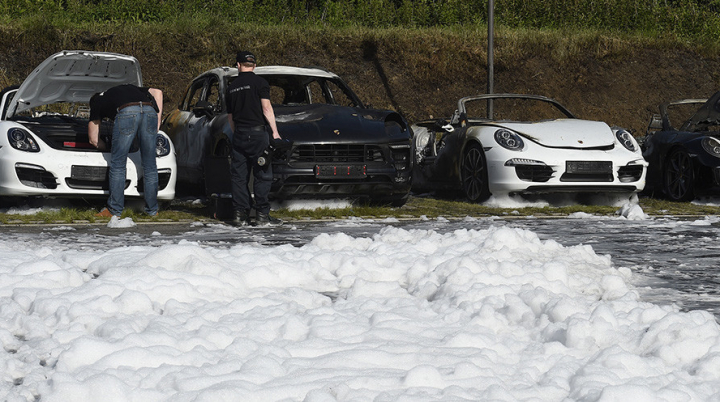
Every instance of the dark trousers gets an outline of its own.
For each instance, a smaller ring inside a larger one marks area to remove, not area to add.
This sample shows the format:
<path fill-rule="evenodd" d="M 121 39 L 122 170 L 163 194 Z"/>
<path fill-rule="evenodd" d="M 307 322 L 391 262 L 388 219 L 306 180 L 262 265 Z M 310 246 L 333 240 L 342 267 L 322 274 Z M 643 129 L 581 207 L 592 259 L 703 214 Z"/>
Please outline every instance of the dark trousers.
<path fill-rule="evenodd" d="M 233 205 L 233 210 L 249 212 L 252 206 L 249 185 L 251 171 L 253 176 L 254 209 L 258 212 L 266 214 L 271 210 L 268 198 L 273 179 L 271 162 L 269 160 L 263 167 L 257 164 L 258 158 L 269 145 L 269 136 L 265 129 L 256 128 L 248 130 L 237 128 L 233 136 L 232 145 L 231 178 Z"/>

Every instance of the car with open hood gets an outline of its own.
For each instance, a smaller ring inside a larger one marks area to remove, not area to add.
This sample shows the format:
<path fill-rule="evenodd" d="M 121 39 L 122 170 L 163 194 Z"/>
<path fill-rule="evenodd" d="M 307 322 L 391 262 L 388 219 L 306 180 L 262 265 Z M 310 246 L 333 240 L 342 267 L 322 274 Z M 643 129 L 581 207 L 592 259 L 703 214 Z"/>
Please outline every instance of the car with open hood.
<path fill-rule="evenodd" d="M 106 198 L 109 193 L 108 175 L 110 156 L 110 150 L 99 151 L 88 142 L 89 101 L 92 95 L 121 84 L 143 85 L 139 62 L 134 57 L 115 53 L 82 51 L 61 51 L 44 60 L 20 85 L 6 88 L 0 93 L 0 197 L 5 199 L 19 197 Z M 176 165 L 172 144 L 166 135 L 160 131 L 157 136 L 157 164 L 159 176 L 159 201 L 171 201 L 175 194 Z M 126 197 L 142 197 L 143 183 L 141 160 L 138 146 L 133 144 L 127 163 Z M 113 121 L 102 121 L 99 136 L 111 145 Z"/>
<path fill-rule="evenodd" d="M 555 100 L 539 95 L 505 94 L 487 94 L 459 98 L 457 110 L 449 119 L 432 119 L 413 124 L 412 128 L 415 134 L 414 189 L 418 191 L 460 190 L 471 202 L 483 202 L 493 195 L 529 195 L 559 193 L 635 194 L 644 188 L 647 164 L 634 137 L 627 130 L 609 126 L 603 122 L 578 119 L 566 108 Z"/>
<path fill-rule="evenodd" d="M 270 94 L 279 133 L 284 140 L 269 155 L 273 168 L 273 180 L 270 196 L 273 200 L 334 198 L 359 199 L 396 205 L 405 204 L 411 188 L 412 159 L 411 155 L 412 133 L 406 120 L 396 111 L 374 109 L 366 106 L 339 76 L 324 69 L 283 66 L 258 66 L 254 72 L 268 81 L 271 88 Z M 179 106 L 164 119 L 162 128 L 172 139 L 177 153 L 178 173 L 178 191 L 198 195 L 221 197 L 230 195 L 230 154 L 232 137 L 225 102 L 226 89 L 239 73 L 236 67 L 218 67 L 205 72 L 192 80 Z"/>
<path fill-rule="evenodd" d="M 700 99 L 685 99 L 669 102 L 659 106 L 659 113 L 651 115 L 646 135 L 642 144 L 644 157 L 649 162 L 646 193 L 661 196 L 673 201 L 690 201 L 701 195 L 720 195 L 720 91 L 708 98 Z"/>

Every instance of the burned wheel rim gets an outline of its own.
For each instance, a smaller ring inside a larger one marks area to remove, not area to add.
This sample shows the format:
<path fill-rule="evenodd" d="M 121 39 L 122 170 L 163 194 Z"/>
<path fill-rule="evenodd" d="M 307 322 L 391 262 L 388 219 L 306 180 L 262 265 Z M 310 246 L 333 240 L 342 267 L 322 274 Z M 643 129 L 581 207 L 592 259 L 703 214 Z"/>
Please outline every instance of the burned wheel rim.
<path fill-rule="evenodd" d="M 473 202 L 480 202 L 485 200 L 489 197 L 488 178 L 485 158 L 483 153 L 479 146 L 475 145 L 471 145 L 464 155 L 461 170 L 461 178 L 463 189 L 468 199 Z"/>
<path fill-rule="evenodd" d="M 685 150 L 679 149 L 672 152 L 669 157 L 665 166 L 664 183 L 665 194 L 672 200 L 677 201 L 688 201 L 694 199 L 694 171 L 691 159 Z"/>

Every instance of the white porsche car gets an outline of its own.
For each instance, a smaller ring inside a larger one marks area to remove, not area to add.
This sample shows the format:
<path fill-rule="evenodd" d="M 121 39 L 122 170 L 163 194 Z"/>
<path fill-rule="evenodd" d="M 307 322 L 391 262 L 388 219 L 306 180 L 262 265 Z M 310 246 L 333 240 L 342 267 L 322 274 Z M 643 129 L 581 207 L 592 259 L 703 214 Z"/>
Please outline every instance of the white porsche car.
<path fill-rule="evenodd" d="M 414 124 L 412 128 L 415 134 L 415 162 L 413 176 L 413 190 L 418 191 L 462 190 L 471 202 L 481 202 L 494 195 L 565 193 L 636 193 L 644 189 L 647 169 L 647 164 L 635 139 L 628 131 L 599 122 L 579 119 L 556 101 L 542 96 L 513 94 L 491 94 L 460 98 L 458 108 L 449 120 L 428 120 Z"/>
<path fill-rule="evenodd" d="M 90 144 L 88 138 L 89 99 L 92 95 L 120 84 L 143 85 L 139 61 L 131 56 L 112 53 L 80 51 L 61 51 L 45 60 L 20 85 L 6 88 L 0 94 L 0 197 L 76 197 L 80 198 L 107 197 L 110 151 L 99 151 Z M 171 201 L 175 195 L 176 169 L 175 153 L 172 143 L 163 132 L 158 132 L 156 149 L 159 178 L 159 201 Z M 141 160 L 138 147 L 134 144 L 127 161 L 126 197 L 141 197 L 143 188 Z M 112 121 L 102 121 L 100 135 L 109 145 L 112 132 Z"/>

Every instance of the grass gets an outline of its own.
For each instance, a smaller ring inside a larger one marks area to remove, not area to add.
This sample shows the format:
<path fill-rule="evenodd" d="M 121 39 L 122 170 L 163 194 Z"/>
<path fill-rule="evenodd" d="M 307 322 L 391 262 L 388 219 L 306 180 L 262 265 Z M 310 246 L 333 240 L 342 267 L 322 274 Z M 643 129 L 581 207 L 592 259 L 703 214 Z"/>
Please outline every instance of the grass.
<path fill-rule="evenodd" d="M 353 218 L 378 219 L 396 218 L 401 220 L 445 217 L 450 219 L 469 217 L 516 217 L 559 218 L 566 217 L 574 213 L 585 213 L 600 216 L 615 216 L 620 208 L 615 206 L 597 205 L 581 205 L 509 208 L 497 208 L 455 200 L 420 197 L 411 197 L 407 204 L 399 208 L 366 205 L 360 204 L 345 208 L 321 208 L 310 210 L 296 210 L 280 209 L 272 214 L 287 221 L 343 220 Z M 33 214 L 16 214 L 0 213 L 0 224 L 10 225 L 29 224 L 105 224 L 110 219 L 95 217 L 97 210 L 93 208 L 62 207 L 57 209 L 45 209 Z M 161 210 L 157 217 L 151 217 L 131 209 L 126 209 L 122 217 L 128 217 L 139 223 L 157 223 L 203 221 L 213 221 L 211 208 L 208 204 L 175 202 L 169 209 Z M 638 203 L 645 213 L 651 216 L 697 216 L 720 215 L 720 207 L 693 203 L 681 203 L 642 197 Z"/>

